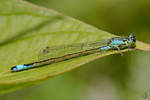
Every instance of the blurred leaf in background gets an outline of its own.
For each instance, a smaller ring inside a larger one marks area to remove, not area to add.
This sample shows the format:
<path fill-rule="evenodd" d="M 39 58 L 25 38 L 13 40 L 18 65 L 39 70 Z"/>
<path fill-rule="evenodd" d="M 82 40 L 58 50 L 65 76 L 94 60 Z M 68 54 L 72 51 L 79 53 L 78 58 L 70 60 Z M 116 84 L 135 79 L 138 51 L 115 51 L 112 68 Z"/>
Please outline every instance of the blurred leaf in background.
<path fill-rule="evenodd" d="M 142 100 L 145 92 L 148 94 L 149 99 L 150 89 L 149 83 L 150 85 L 149 75 L 150 69 L 149 64 L 150 54 L 146 52 L 141 52 L 137 52 L 125 53 L 124 56 L 116 55 L 112 55 L 93 62 L 73 71 L 60 76 L 54 78 L 38 85 L 11 93 L 0 96 L 0 100 L 17 100 L 21 98 L 21 100 L 65 100 L 99 100 L 97 99 L 106 100 Z M 146 0 L 102 0 L 27 0 L 30 2 L 49 8 L 56 10 L 66 15 L 71 16 L 78 19 L 93 25 L 103 30 L 116 34 L 128 35 L 130 33 L 134 33 L 139 40 L 145 41 L 150 43 L 149 37 L 150 27 L 150 1 Z"/>

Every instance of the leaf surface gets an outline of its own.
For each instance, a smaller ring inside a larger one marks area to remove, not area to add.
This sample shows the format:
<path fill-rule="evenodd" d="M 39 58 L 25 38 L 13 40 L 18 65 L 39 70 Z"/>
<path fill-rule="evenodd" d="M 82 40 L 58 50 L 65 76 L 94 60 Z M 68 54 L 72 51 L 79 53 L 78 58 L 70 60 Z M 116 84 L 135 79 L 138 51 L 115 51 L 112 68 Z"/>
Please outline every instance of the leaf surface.
<path fill-rule="evenodd" d="M 63 73 L 69 71 L 89 62 L 107 55 L 118 53 L 118 51 L 112 51 L 106 52 L 100 55 L 91 54 L 91 55 L 81 57 L 49 65 L 44 66 L 42 67 L 24 71 L 12 73 L 10 70 L 11 67 L 20 64 L 24 64 L 34 62 L 38 60 L 38 56 L 41 49 L 47 46 L 52 46 L 70 44 L 79 43 L 83 43 L 91 41 L 101 40 L 108 39 L 115 36 L 115 35 L 105 32 L 94 27 L 72 18 L 65 16 L 54 11 L 49 9 L 44 8 L 28 3 L 24 1 L 16 0 L 1 0 L 0 7 L 1 12 L 0 13 L 0 33 L 1 37 L 0 42 L 1 47 L 0 48 L 0 65 L 1 63 L 0 70 L 0 94 L 1 94 L 13 91 L 33 85 L 47 79 Z M 150 45 L 137 41 L 137 49 L 148 51 L 150 50 Z M 123 50 L 124 52 L 129 50 Z"/>

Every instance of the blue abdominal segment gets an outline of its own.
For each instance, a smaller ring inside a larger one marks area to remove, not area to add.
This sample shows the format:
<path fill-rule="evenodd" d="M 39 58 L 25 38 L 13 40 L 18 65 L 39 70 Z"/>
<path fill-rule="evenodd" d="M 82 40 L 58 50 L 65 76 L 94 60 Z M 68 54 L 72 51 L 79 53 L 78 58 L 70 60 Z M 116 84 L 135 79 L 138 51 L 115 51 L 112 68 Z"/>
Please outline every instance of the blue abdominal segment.
<path fill-rule="evenodd" d="M 14 72 L 23 70 L 27 69 L 33 65 L 34 64 L 26 65 L 22 64 L 24 65 L 17 65 L 11 68 L 11 71 Z"/>
<path fill-rule="evenodd" d="M 105 51 L 111 49 L 111 47 L 109 46 L 104 46 L 98 49 L 102 50 L 100 51 Z"/>

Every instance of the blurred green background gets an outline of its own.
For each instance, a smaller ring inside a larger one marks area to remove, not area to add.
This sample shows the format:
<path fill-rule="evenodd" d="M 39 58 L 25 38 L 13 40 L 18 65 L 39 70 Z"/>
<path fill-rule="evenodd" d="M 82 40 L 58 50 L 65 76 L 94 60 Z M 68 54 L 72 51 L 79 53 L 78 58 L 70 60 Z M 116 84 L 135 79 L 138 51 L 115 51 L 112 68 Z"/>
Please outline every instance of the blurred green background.
<path fill-rule="evenodd" d="M 92 62 L 72 71 L 43 82 L 42 83 L 25 89 L 19 90 L 15 92 L 6 94 L 0 96 L 0 100 L 150 100 L 150 78 L 149 80 L 150 72 L 150 53 L 146 52 L 137 51 L 135 52 L 130 52 L 124 53 L 124 56 L 114 55 L 108 56 Z M 145 42 L 150 43 L 149 35 L 150 29 L 150 0 L 28 0 L 28 2 L 34 3 L 41 6 L 53 9 L 60 12 L 65 15 L 70 16 L 92 25 L 98 28 L 103 30 L 117 35 L 121 35 L 126 36 L 133 32 L 137 38 L 137 39 Z"/>

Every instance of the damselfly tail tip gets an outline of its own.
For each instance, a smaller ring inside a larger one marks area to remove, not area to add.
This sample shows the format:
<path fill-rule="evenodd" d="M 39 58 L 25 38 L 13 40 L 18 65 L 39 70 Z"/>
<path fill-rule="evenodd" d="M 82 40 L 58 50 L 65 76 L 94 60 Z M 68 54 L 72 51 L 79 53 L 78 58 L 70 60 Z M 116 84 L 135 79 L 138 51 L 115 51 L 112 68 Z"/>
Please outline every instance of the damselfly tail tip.
<path fill-rule="evenodd" d="M 10 68 L 11 72 L 16 72 L 17 70 L 16 66 Z"/>

